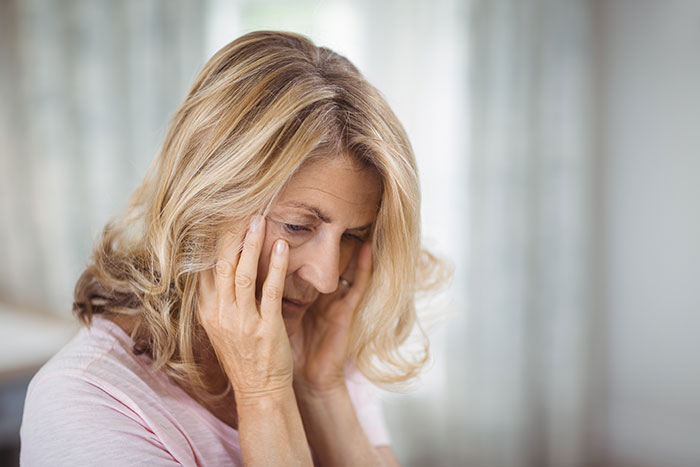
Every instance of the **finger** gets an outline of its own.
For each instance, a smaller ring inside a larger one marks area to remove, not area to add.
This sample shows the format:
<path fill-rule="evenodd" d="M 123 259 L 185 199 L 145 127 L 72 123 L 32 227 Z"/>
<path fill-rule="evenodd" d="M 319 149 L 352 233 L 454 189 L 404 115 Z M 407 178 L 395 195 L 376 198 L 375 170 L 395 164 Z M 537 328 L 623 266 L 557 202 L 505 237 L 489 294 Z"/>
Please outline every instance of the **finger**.
<path fill-rule="evenodd" d="M 197 318 L 201 324 L 207 323 L 211 320 L 213 312 L 216 310 L 217 296 L 213 268 L 209 268 L 199 273 L 199 282 L 197 302 Z"/>
<path fill-rule="evenodd" d="M 216 292 L 216 289 L 214 273 L 214 266 L 200 272 L 200 282 L 199 284 L 200 296 L 208 296 Z"/>
<path fill-rule="evenodd" d="M 288 253 L 289 249 L 286 241 L 280 239 L 275 242 L 271 255 L 270 266 L 267 276 L 263 285 L 261 303 L 261 313 L 264 319 L 280 314 L 285 281 L 288 263 Z"/>
<path fill-rule="evenodd" d="M 355 273 L 354 281 L 347 294 L 342 300 L 354 310 L 357 306 L 368 287 L 370 282 L 372 269 L 372 257 L 371 246 L 369 242 L 365 242 L 360 249 L 358 256 L 357 265 Z"/>
<path fill-rule="evenodd" d="M 200 306 L 211 303 L 216 303 L 216 289 L 214 273 L 214 267 L 212 267 L 200 272 L 199 275 L 198 302 L 200 302 Z"/>
<path fill-rule="evenodd" d="M 217 308 L 219 320 L 233 311 L 235 302 L 234 291 L 234 278 L 233 267 L 226 259 L 221 259 L 217 261 L 215 268 L 215 283 L 217 295 Z"/>
<path fill-rule="evenodd" d="M 221 260 L 222 259 L 227 261 L 232 265 L 234 270 L 235 270 L 240 256 L 241 244 L 243 240 L 243 234 L 236 234 L 232 232 L 227 232 L 222 238 L 217 260 Z"/>
<path fill-rule="evenodd" d="M 235 302 L 234 281 L 234 274 L 238 260 L 238 242 L 232 233 L 227 233 L 223 238 L 217 262 L 214 269 L 214 285 L 216 290 L 218 310 L 221 314 L 231 310 Z"/>
<path fill-rule="evenodd" d="M 235 271 L 235 297 L 238 310 L 244 313 L 251 311 L 257 312 L 257 307 L 255 297 L 255 290 L 258 262 L 264 238 L 265 226 L 265 221 L 263 217 L 256 215 L 251 220 L 250 227 L 245 239 L 243 247 L 237 267 Z"/>

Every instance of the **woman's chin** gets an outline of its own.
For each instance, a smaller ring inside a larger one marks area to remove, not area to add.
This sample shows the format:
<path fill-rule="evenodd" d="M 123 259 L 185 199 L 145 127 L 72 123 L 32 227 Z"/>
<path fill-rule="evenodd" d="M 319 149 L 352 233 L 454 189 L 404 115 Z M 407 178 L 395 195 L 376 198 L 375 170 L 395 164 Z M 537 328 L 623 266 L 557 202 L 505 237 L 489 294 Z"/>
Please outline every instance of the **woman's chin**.
<path fill-rule="evenodd" d="M 304 316 L 306 309 L 300 309 L 297 307 L 285 307 L 283 304 L 282 311 L 282 315 L 287 332 L 288 335 L 291 335 L 299 330 L 301 326 L 303 316 Z"/>
<path fill-rule="evenodd" d="M 285 316 L 283 311 L 283 318 L 288 337 L 299 331 L 302 321 L 301 316 Z"/>

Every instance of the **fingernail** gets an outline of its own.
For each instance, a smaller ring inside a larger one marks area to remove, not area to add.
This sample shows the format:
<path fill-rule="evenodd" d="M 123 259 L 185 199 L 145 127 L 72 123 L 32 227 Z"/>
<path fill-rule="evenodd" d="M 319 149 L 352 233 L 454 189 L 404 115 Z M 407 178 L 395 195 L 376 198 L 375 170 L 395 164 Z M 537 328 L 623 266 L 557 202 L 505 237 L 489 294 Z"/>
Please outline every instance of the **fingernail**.
<path fill-rule="evenodd" d="M 261 222 L 261 216 L 257 215 L 256 215 L 251 219 L 250 230 L 251 232 L 255 232 L 259 229 Z"/>
<path fill-rule="evenodd" d="M 275 252 L 278 254 L 283 254 L 286 248 L 286 242 L 282 240 L 278 240 L 275 245 Z"/>

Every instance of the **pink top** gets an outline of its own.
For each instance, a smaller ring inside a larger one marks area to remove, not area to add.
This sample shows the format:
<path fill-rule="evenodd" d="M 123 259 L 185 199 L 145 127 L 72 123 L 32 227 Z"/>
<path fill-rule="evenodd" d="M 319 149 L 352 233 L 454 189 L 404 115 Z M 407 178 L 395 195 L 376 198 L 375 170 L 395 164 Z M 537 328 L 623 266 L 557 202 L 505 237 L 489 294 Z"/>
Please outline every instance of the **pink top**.
<path fill-rule="evenodd" d="M 183 465 L 194 466 L 242 465 L 238 433 L 209 412 L 160 372 L 152 370 L 149 356 L 132 354 L 133 342 L 119 326 L 104 318 L 96 317 L 91 327 L 81 329 L 77 336 L 39 371 L 30 383 L 26 399 L 21 430 L 21 464 L 27 466 L 76 466 L 85 465 L 118 466 L 138 465 L 161 466 Z M 372 385 L 356 370 L 350 370 L 346 378 L 349 392 L 361 424 L 373 445 L 389 445 L 389 440 L 380 405 Z"/>

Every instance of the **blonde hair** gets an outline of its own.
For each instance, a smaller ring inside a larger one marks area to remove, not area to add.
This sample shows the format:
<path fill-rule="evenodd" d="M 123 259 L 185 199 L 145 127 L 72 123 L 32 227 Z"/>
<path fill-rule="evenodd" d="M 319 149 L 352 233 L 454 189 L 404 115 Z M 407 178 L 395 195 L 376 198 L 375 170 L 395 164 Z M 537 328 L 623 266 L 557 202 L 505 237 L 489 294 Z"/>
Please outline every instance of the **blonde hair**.
<path fill-rule="evenodd" d="M 350 359 L 371 380 L 386 387 L 415 377 L 428 357 L 427 338 L 420 353 L 403 353 L 402 345 L 416 325 L 415 294 L 441 280 L 443 269 L 440 262 L 420 247 L 420 194 L 415 160 L 405 131 L 382 97 L 347 59 L 296 34 L 264 31 L 247 34 L 225 46 L 209 60 L 174 116 L 161 149 L 143 181 L 131 197 L 125 213 L 107 225 L 93 253 L 93 260 L 76 284 L 74 312 L 87 325 L 95 313 L 134 315 L 137 325 L 132 334 L 136 352 L 148 352 L 157 366 L 180 384 L 205 393 L 209 389 L 195 352 L 198 344 L 208 343 L 196 315 L 199 272 L 211 267 L 216 257 L 217 241 L 227 229 L 242 232 L 252 214 L 265 211 L 291 176 L 310 158 L 348 154 L 379 172 L 382 182 L 382 196 L 372 236 L 374 265 L 372 283 L 355 318 L 351 336 Z"/>

